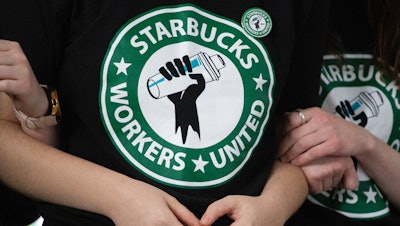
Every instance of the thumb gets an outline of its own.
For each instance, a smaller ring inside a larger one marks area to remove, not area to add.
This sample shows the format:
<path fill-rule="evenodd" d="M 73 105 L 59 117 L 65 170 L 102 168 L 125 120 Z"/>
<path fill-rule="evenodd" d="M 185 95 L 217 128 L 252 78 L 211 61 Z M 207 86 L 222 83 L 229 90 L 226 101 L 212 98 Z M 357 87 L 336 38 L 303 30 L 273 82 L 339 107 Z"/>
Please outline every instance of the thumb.
<path fill-rule="evenodd" d="M 175 199 L 171 199 L 169 204 L 168 205 L 171 210 L 180 221 L 186 225 L 200 225 L 200 221 L 199 220 L 194 214 L 178 201 Z"/>
<path fill-rule="evenodd" d="M 222 199 L 218 200 L 213 203 L 209 205 L 207 209 L 203 215 L 200 220 L 201 225 L 211 225 L 219 218 L 231 212 L 231 208 L 233 204 L 233 199 L 228 196 Z"/>

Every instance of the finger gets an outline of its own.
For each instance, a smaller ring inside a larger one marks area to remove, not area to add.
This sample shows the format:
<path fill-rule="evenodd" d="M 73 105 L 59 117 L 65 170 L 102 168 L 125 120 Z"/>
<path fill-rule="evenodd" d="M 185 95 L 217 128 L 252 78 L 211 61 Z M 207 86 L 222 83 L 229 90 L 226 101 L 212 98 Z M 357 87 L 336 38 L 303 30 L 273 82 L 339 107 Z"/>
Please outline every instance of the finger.
<path fill-rule="evenodd" d="M 0 79 L 13 79 L 13 77 L 11 76 L 15 70 L 15 68 L 11 66 L 7 65 L 4 65 L 0 64 Z"/>
<path fill-rule="evenodd" d="M 10 92 L 9 87 L 10 87 L 9 83 L 11 82 L 10 80 L 6 80 L 0 79 L 0 92 L 4 92 L 10 95 L 14 95 Z"/>
<path fill-rule="evenodd" d="M 340 187 L 342 179 L 344 174 L 341 172 L 339 173 L 334 173 L 332 177 L 332 180 L 331 187 L 327 189 L 324 189 L 326 190 L 324 191 L 329 190 L 333 188 Z M 339 171 L 341 171 L 340 169 Z"/>
<path fill-rule="evenodd" d="M 183 61 L 187 69 L 187 70 L 189 73 L 192 72 L 192 67 L 189 56 L 186 55 L 183 57 Z"/>
<path fill-rule="evenodd" d="M 284 134 L 278 147 L 278 156 L 280 156 L 283 161 L 282 156 L 286 155 L 287 153 L 294 144 L 303 136 L 304 136 L 307 130 L 305 127 L 301 127 L 290 130 L 285 134 Z"/>
<path fill-rule="evenodd" d="M 312 122 L 301 127 L 295 129 L 288 134 L 282 141 L 277 151 L 281 154 L 280 159 L 285 162 L 290 162 L 297 158 L 303 154 L 309 155 L 309 150 L 321 144 L 327 140 L 324 136 L 319 135 L 318 131 L 318 127 L 313 125 Z M 296 164 L 299 165 L 299 163 Z"/>
<path fill-rule="evenodd" d="M 344 102 L 342 101 L 340 101 L 340 105 L 343 113 L 346 117 L 349 117 L 349 113 Z"/>
<path fill-rule="evenodd" d="M 3 92 L 4 92 L 10 95 L 18 95 L 23 94 L 25 90 L 21 88 L 21 85 L 19 85 L 19 81 L 18 80 L 4 79 L 0 79 L 0 91 Z"/>
<path fill-rule="evenodd" d="M 322 191 L 320 191 L 320 192 L 329 190 L 333 188 L 333 184 L 332 177 L 328 176 L 329 177 L 325 177 L 322 181 Z"/>
<path fill-rule="evenodd" d="M 291 163 L 292 164 L 298 166 L 304 165 L 309 163 L 320 158 L 336 154 L 335 153 L 335 148 L 333 148 L 328 139 L 320 136 L 315 135 L 317 134 L 313 134 L 311 135 L 304 138 L 303 144 L 298 144 L 300 145 L 298 146 L 303 145 L 305 146 L 301 148 L 306 150 L 308 151 L 299 152 L 302 150 L 296 151 L 301 154 L 299 154 L 293 158 L 292 156 L 287 157 Z M 293 153 L 297 153 L 294 150 Z M 288 154 L 290 153 L 289 151 Z"/>
<path fill-rule="evenodd" d="M 354 115 L 355 114 L 353 108 L 348 100 L 343 101 L 345 102 L 346 110 L 351 114 L 349 115 Z"/>
<path fill-rule="evenodd" d="M 8 75 L 3 77 L 0 73 L 0 91 L 5 92 L 11 95 L 16 95 L 20 97 L 24 96 L 29 97 L 27 96 L 32 96 L 35 94 L 32 87 L 33 86 L 30 82 L 22 80 L 16 76 L 11 75 L 11 79 Z M 12 78 L 12 77 L 16 77 L 17 78 Z"/>
<path fill-rule="evenodd" d="M 168 80 L 172 80 L 172 75 L 167 71 L 165 67 L 161 67 L 159 70 L 159 71 L 163 76 L 165 78 Z"/>
<path fill-rule="evenodd" d="M 179 77 L 179 74 L 175 66 L 172 62 L 168 62 L 167 61 L 166 66 L 171 74 L 173 75 L 171 76 L 178 77 Z"/>
<path fill-rule="evenodd" d="M 279 126 L 280 127 L 278 133 L 280 141 L 281 140 L 280 144 L 278 148 L 278 156 L 280 156 L 287 152 L 294 144 L 296 142 L 303 136 L 314 131 L 315 130 L 314 126 L 306 122 L 311 122 L 311 117 L 308 117 L 308 114 L 311 114 L 312 112 L 309 108 L 304 110 L 299 110 L 302 116 L 299 115 L 299 112 L 288 112 L 283 115 L 283 123 L 280 123 Z M 306 124 L 303 123 L 303 119 Z"/>
<path fill-rule="evenodd" d="M 290 131 L 296 128 L 297 128 L 303 124 L 303 119 L 300 117 L 298 112 L 285 112 L 283 118 L 285 121 L 283 124 L 283 125 L 282 129 L 286 132 Z M 306 121 L 306 118 L 304 112 L 301 113 L 304 115 Z"/>
<path fill-rule="evenodd" d="M 23 79 L 24 78 L 28 78 L 28 77 L 30 73 L 30 67 L 26 65 L 21 64 L 19 65 L 14 65 L 16 64 L 10 65 L 0 64 L 0 79 L 19 80 Z"/>
<path fill-rule="evenodd" d="M 0 51 L 0 65 L 14 65 L 19 63 L 26 62 L 27 60 L 25 55 L 21 48 L 20 48 L 18 44 L 16 44 L 11 46 L 10 45 L 9 49 L 5 48 L 4 47 L 2 51 Z"/>
<path fill-rule="evenodd" d="M 359 180 L 355 167 L 353 166 L 354 167 L 349 167 L 344 173 L 343 179 L 342 182 L 342 187 L 349 190 L 355 190 L 358 188 L 359 184 Z"/>
<path fill-rule="evenodd" d="M 346 116 L 344 110 L 345 109 L 342 109 L 339 105 L 335 107 L 336 114 L 337 112 L 342 118 L 346 118 Z"/>
<path fill-rule="evenodd" d="M 211 225 L 219 218 L 225 215 L 230 213 L 233 209 L 231 208 L 234 204 L 232 199 L 228 196 L 215 202 L 210 205 L 209 205 L 207 209 L 203 215 L 200 220 L 200 223 L 204 225 Z"/>
<path fill-rule="evenodd" d="M 20 48 L 20 46 L 17 42 L 1 39 L 0 40 L 0 51 L 8 51 L 13 48 Z"/>
<path fill-rule="evenodd" d="M 314 163 L 309 164 L 301 167 L 301 171 L 302 170 L 305 177 L 306 178 L 310 193 L 317 194 L 321 192 L 322 190 L 322 186 L 321 175 L 320 175 L 323 171 L 324 170 L 319 170 L 318 162 L 314 162 Z"/>
<path fill-rule="evenodd" d="M 177 68 L 178 68 L 179 72 L 181 75 L 185 75 L 186 74 L 185 69 L 181 60 L 177 58 L 175 60 L 174 58 L 174 63 Z"/>
<path fill-rule="evenodd" d="M 289 137 L 293 136 L 291 134 L 293 129 L 297 128 L 297 126 L 293 126 L 292 122 L 290 122 L 290 118 L 291 112 L 285 112 L 281 117 L 277 118 L 275 132 L 277 141 L 279 145 L 278 148 L 278 156 L 280 156 L 284 154 L 288 149 L 288 148 L 292 146 L 294 141 L 289 138 Z M 293 142 L 291 144 L 290 140 L 291 141 Z"/>
<path fill-rule="evenodd" d="M 323 185 L 321 181 L 319 180 L 311 180 L 308 178 L 307 177 L 307 182 L 309 189 L 310 193 L 314 194 L 318 194 L 322 192 L 323 190 Z"/>
<path fill-rule="evenodd" d="M 15 52 L 12 52 L 12 50 L 8 50 L 6 51 L 1 51 L 0 54 L 0 65 L 7 65 L 9 66 L 15 64 L 15 61 L 16 63 L 18 59 Z"/>
<path fill-rule="evenodd" d="M 319 159 L 304 166 L 300 166 L 306 178 L 309 188 L 310 192 L 314 194 L 318 194 L 325 190 L 331 188 L 333 179 L 332 179 L 335 174 L 337 162 L 331 161 L 337 158 L 326 157 L 326 158 Z M 340 178 L 336 180 L 339 180 L 343 176 L 340 172 Z"/>
<path fill-rule="evenodd" d="M 332 129 L 331 125 L 320 121 L 328 121 L 325 119 L 321 120 L 321 118 L 318 120 L 313 120 L 303 127 L 309 126 L 315 129 L 315 131 L 303 137 L 294 143 L 291 149 L 305 149 L 308 151 L 301 150 L 296 153 L 302 153 L 295 157 L 296 159 L 291 160 L 291 163 L 295 165 L 302 165 L 319 158 L 331 155 L 338 155 L 343 147 L 341 138 L 336 135 L 335 129 Z M 291 154 L 294 155 L 294 153 Z"/>
<path fill-rule="evenodd" d="M 171 199 L 168 203 L 169 207 L 174 214 L 178 219 L 179 221 L 185 225 L 200 225 L 200 222 L 198 218 L 190 211 L 183 205 L 178 201 L 175 199 Z"/>
<path fill-rule="evenodd" d="M 300 109 L 299 109 L 295 110 L 295 111 L 299 117 L 301 121 L 301 125 L 305 124 L 306 122 L 306 117 L 302 110 Z"/>
<path fill-rule="evenodd" d="M 324 177 L 323 178 L 323 186 L 321 191 L 320 192 L 331 190 L 334 188 L 339 187 L 343 176 L 343 172 L 342 172 L 341 168 L 337 169 L 333 168 L 335 167 L 333 166 L 332 172 Z"/>

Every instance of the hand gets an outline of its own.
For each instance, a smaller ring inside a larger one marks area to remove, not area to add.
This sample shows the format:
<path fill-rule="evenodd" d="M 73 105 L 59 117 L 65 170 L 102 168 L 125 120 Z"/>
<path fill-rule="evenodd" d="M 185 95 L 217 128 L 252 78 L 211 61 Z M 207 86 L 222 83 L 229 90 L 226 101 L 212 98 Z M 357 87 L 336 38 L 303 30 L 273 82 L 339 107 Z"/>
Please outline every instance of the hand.
<path fill-rule="evenodd" d="M 48 107 L 48 103 L 46 95 L 44 91 L 40 86 L 31 67 L 29 62 L 20 45 L 16 42 L 5 40 L 0 40 L 0 91 L 6 93 L 12 97 L 16 108 L 22 111 L 29 116 L 35 117 L 44 115 Z"/>
<path fill-rule="evenodd" d="M 335 157 L 329 156 L 327 157 L 323 157 L 308 163 L 301 166 L 301 168 L 305 176 L 311 193 L 317 194 L 334 188 L 339 187 L 351 190 L 355 190 L 358 186 L 359 182 L 356 170 L 355 169 L 353 161 L 350 157 Z"/>
<path fill-rule="evenodd" d="M 300 166 L 325 156 L 355 156 L 368 149 L 371 145 L 371 134 L 363 128 L 359 126 L 344 120 L 340 117 L 324 111 L 319 108 L 309 108 L 302 111 L 306 117 L 306 123 L 302 124 L 301 120 L 296 111 L 285 114 L 286 120 L 281 131 L 283 135 L 278 151 L 280 156 L 281 161 L 290 162 L 295 165 Z"/>
<path fill-rule="evenodd" d="M 112 212 L 108 214 L 117 226 L 123 226 L 138 225 L 149 226 L 158 225 L 167 226 L 200 225 L 199 221 L 195 215 L 173 197 L 165 192 L 148 184 L 142 182 L 129 179 L 125 185 L 121 186 L 122 192 L 118 195 L 122 195 L 121 199 L 118 198 L 110 203 L 115 203 L 115 206 L 109 205 L 108 208 Z M 123 188 L 126 184 L 128 189 Z"/>
<path fill-rule="evenodd" d="M 211 225 L 219 218 L 227 214 L 234 222 L 230 225 L 234 226 L 245 225 L 262 226 L 266 225 L 271 226 L 281 226 L 284 224 L 285 220 L 283 216 L 280 217 L 279 211 L 273 211 L 276 209 L 261 197 L 263 196 L 255 196 L 231 195 L 217 201 L 211 204 L 203 215 L 200 221 L 202 225 Z"/>
<path fill-rule="evenodd" d="M 202 74 L 192 73 L 192 66 L 189 58 L 186 54 L 181 61 L 179 58 L 174 59 L 174 63 L 170 62 L 167 62 L 166 67 L 160 67 L 159 72 L 168 80 L 176 79 L 182 76 L 189 76 L 191 80 L 196 80 L 196 83 L 190 85 L 183 91 L 182 91 L 168 95 L 168 99 L 175 105 L 175 130 L 177 131 L 180 126 L 182 136 L 182 140 L 185 144 L 188 134 L 189 126 L 201 137 L 200 133 L 200 129 L 198 113 L 196 102 L 198 98 L 205 89 L 205 80 Z"/>

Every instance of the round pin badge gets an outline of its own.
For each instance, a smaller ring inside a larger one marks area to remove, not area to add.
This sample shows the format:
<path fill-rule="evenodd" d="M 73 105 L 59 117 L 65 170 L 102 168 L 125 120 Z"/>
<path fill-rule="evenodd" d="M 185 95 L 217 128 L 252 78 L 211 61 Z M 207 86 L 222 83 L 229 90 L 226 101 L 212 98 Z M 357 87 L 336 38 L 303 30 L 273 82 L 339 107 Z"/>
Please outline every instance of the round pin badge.
<path fill-rule="evenodd" d="M 251 8 L 247 10 L 246 10 L 242 17 L 241 22 L 242 27 L 244 28 L 246 32 L 252 36 L 257 38 L 261 38 L 267 36 L 270 32 L 272 29 L 272 20 L 269 14 L 264 10 L 260 8 Z"/>

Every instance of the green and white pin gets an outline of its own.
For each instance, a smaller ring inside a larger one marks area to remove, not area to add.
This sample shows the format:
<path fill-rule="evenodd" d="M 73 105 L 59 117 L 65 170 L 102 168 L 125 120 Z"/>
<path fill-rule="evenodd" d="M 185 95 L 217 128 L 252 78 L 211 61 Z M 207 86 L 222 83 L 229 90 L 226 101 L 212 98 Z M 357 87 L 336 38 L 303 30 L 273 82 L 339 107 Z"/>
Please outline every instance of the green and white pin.
<path fill-rule="evenodd" d="M 272 20 L 269 14 L 264 10 L 260 8 L 254 7 L 256 8 L 251 8 L 246 11 L 245 12 L 242 17 L 241 22 L 242 27 L 244 28 L 246 32 L 252 36 L 257 38 L 261 38 L 267 36 L 270 32 L 272 29 Z"/>

